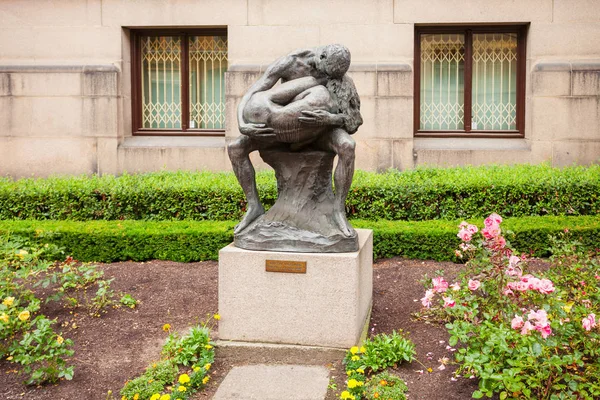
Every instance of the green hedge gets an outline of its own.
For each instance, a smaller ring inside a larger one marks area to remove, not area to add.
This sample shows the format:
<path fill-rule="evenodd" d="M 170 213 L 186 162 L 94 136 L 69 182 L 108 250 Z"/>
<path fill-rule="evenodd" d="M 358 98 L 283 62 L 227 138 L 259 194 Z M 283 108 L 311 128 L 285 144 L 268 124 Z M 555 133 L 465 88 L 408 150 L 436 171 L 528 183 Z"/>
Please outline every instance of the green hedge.
<path fill-rule="evenodd" d="M 545 165 L 520 165 L 516 166 L 493 166 L 438 169 L 417 169 L 403 172 L 393 171 L 382 174 L 357 171 L 347 202 L 349 218 L 375 220 L 379 219 L 416 221 L 434 219 L 450 220 L 482 217 L 494 211 L 505 217 L 553 215 L 596 215 L 600 213 L 600 166 L 556 168 Z M 245 200 L 241 189 L 232 173 L 184 172 L 160 172 L 140 175 L 104 176 L 14 180 L 0 177 L 0 219 L 95 220 L 239 220 L 244 212 Z M 268 207 L 276 200 L 276 186 L 272 172 L 257 173 L 258 188 L 264 204 Z"/>
<path fill-rule="evenodd" d="M 111 261 L 160 259 L 180 261 L 214 260 L 218 258 L 218 250 L 231 242 L 234 222 L 190 221 L 159 221 L 155 222 L 133 221 L 16 221 L 0 221 L 0 234 L 11 233 L 29 238 L 41 244 L 52 243 L 65 248 L 67 253 L 82 261 Z M 454 251 L 460 242 L 456 235 L 459 221 L 424 221 L 418 222 L 396 221 L 375 221 L 355 220 L 352 224 L 357 228 L 374 229 L 374 258 L 385 258 L 399 255 L 409 258 L 441 260 L 455 260 Z M 589 248 L 599 248 L 600 226 L 600 216 L 568 217 L 548 217 L 507 218 L 502 226 L 504 230 L 513 230 L 516 236 L 508 238 L 516 249 L 539 256 L 548 255 L 548 234 L 557 234 L 568 228 L 576 238 Z M 470 221 L 481 226 L 482 220 Z"/>

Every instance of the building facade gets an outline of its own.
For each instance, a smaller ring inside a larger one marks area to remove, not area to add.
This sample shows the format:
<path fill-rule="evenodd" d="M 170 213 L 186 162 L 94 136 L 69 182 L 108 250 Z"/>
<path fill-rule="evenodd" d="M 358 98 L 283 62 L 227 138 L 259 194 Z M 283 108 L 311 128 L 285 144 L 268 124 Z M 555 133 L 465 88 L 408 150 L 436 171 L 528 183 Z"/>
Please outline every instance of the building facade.
<path fill-rule="evenodd" d="M 356 168 L 367 170 L 408 169 L 422 164 L 443 166 L 494 163 L 550 163 L 555 166 L 600 163 L 600 1 L 594 0 L 163 0 L 5 0 L 0 3 L 0 174 L 18 177 L 57 174 L 112 173 L 184 169 L 231 170 L 225 145 L 239 134 L 235 108 L 248 87 L 257 80 L 271 62 L 295 49 L 334 43 L 345 44 L 353 54 L 350 74 L 359 92 L 364 123 L 356 134 Z M 256 154 L 252 155 L 257 165 L 264 166 Z"/>

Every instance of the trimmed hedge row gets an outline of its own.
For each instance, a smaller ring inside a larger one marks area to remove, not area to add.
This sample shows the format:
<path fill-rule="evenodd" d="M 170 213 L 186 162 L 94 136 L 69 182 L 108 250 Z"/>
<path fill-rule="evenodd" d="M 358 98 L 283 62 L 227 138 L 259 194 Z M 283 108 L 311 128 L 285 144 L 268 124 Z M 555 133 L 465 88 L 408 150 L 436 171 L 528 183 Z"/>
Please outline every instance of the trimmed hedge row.
<path fill-rule="evenodd" d="M 355 219 L 416 221 L 434 219 L 449 220 L 484 217 L 492 210 L 505 217 L 553 215 L 600 215 L 600 165 L 584 167 L 553 168 L 547 165 L 518 165 L 451 168 L 447 169 L 429 168 L 380 174 L 357 171 L 347 202 L 348 216 Z M 240 187 L 232 173 L 186 172 L 160 172 L 140 175 L 104 176 L 14 180 L 0 177 L 0 219 L 93 220 L 239 220 L 244 213 L 245 199 Z M 257 175 L 257 182 L 262 201 L 267 207 L 273 204 L 277 195 L 273 172 L 262 172 Z"/>
<path fill-rule="evenodd" d="M 0 221 L 0 235 L 9 233 L 26 237 L 40 244 L 52 243 L 65 248 L 67 253 L 80 260 L 108 262 L 128 260 L 140 261 L 154 259 L 181 261 L 217 260 L 219 249 L 229 244 L 233 238 L 232 230 L 235 222 L 177 221 L 145 222 L 141 221 L 16 221 Z M 437 220 L 417 222 L 397 221 L 374 221 L 354 220 L 353 225 L 357 228 L 374 229 L 374 258 L 385 258 L 399 255 L 409 258 L 457 261 L 453 253 L 460 242 L 456 235 L 459 221 L 447 221 Z M 574 237 L 590 248 L 600 248 L 600 216 L 566 217 L 541 217 L 507 218 L 502 225 L 503 229 L 513 231 L 515 235 L 507 238 L 517 250 L 539 256 L 548 256 L 548 235 L 555 235 L 568 228 Z M 470 221 L 480 226 L 482 220 Z"/>

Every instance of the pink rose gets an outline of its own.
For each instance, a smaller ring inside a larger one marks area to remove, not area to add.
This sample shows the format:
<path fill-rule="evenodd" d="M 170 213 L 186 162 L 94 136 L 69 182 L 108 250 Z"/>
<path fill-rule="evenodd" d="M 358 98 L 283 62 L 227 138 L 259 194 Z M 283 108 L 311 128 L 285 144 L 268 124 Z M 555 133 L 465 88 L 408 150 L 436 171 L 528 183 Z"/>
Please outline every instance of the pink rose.
<path fill-rule="evenodd" d="M 542 327 L 548 324 L 547 317 L 547 313 L 545 310 L 541 309 L 542 310 L 534 311 L 532 309 L 528 315 L 528 320 L 531 321 L 535 321 L 536 326 L 541 327 Z"/>
<path fill-rule="evenodd" d="M 533 325 L 528 321 L 525 321 L 521 330 L 521 334 L 524 335 L 528 334 L 530 331 L 535 329 Z"/>
<path fill-rule="evenodd" d="M 464 230 L 460 230 L 457 235 L 463 242 L 467 242 L 471 241 L 472 237 L 472 235 L 469 231 L 462 229 Z"/>
<path fill-rule="evenodd" d="M 541 334 L 542 338 L 547 338 L 552 332 L 551 328 L 549 324 L 547 324 L 543 326 L 536 326 L 535 329 L 539 331 Z"/>
<path fill-rule="evenodd" d="M 529 289 L 529 285 L 527 282 L 521 281 L 519 282 L 517 282 L 515 286 L 515 289 L 519 291 L 526 291 Z"/>
<path fill-rule="evenodd" d="M 514 315 L 516 316 L 512 319 L 511 324 L 512 329 L 520 329 L 523 327 L 524 323 L 524 321 L 522 317 Z"/>
<path fill-rule="evenodd" d="M 443 277 L 437 277 L 432 279 L 433 289 L 434 292 L 442 293 L 446 291 L 448 287 L 448 283 L 445 281 Z"/>
<path fill-rule="evenodd" d="M 468 288 L 473 291 L 477 290 L 480 286 L 480 281 L 476 280 L 474 280 L 470 279 L 468 283 Z"/>
<path fill-rule="evenodd" d="M 495 250 L 499 250 L 503 249 L 506 245 L 506 241 L 504 237 L 502 236 L 496 236 L 491 245 L 491 247 Z"/>
<path fill-rule="evenodd" d="M 455 306 L 455 301 L 450 297 L 443 297 L 444 303 L 444 307 L 447 307 L 451 308 Z"/>
<path fill-rule="evenodd" d="M 486 226 L 482 231 L 482 235 L 488 240 L 496 237 L 500 235 L 501 229 L 496 225 L 492 225 L 494 226 Z"/>
<path fill-rule="evenodd" d="M 431 306 L 431 302 L 434 296 L 434 291 L 431 289 L 430 289 L 426 291 L 425 296 L 421 300 L 422 305 L 425 307 L 430 308 Z"/>
<path fill-rule="evenodd" d="M 582 319 L 582 324 L 583 328 L 587 331 L 589 331 L 596 326 L 596 322 L 595 315 L 593 312 L 586 317 Z"/>
<path fill-rule="evenodd" d="M 468 224 L 466 227 L 466 230 L 472 234 L 474 234 L 478 232 L 478 230 L 477 226 L 472 224 Z"/>
<path fill-rule="evenodd" d="M 502 217 L 495 213 L 491 213 L 484 221 L 484 225 L 487 227 L 498 225 L 502 222 Z"/>
<path fill-rule="evenodd" d="M 549 279 L 543 279 L 539 280 L 539 282 L 537 288 L 538 291 L 543 294 L 547 294 L 552 293 L 555 289 L 552 282 Z"/>

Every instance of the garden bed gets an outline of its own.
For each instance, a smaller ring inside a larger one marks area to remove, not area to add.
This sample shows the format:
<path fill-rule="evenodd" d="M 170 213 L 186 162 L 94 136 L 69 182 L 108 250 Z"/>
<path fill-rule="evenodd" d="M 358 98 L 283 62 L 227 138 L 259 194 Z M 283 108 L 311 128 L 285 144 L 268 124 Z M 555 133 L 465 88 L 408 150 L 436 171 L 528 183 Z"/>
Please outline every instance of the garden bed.
<path fill-rule="evenodd" d="M 108 390 L 112 390 L 115 399 L 120 399 L 119 391 L 126 380 L 139 375 L 148 364 L 159 357 L 161 347 L 167 336 L 161 327 L 166 323 L 181 332 L 217 311 L 217 263 L 212 261 L 186 264 L 164 261 L 152 261 L 143 263 L 126 262 L 100 265 L 107 278 L 115 277 L 112 288 L 132 294 L 141 303 L 134 309 L 111 309 L 99 319 L 80 312 L 72 314 L 57 306 L 45 306 L 48 316 L 69 324 L 56 329 L 75 341 L 73 363 L 75 367 L 75 375 L 72 381 L 63 381 L 58 384 L 39 387 L 27 387 L 21 383 L 23 378 L 14 372 L 18 367 L 4 360 L 0 362 L 0 399 L 106 399 Z M 410 399 L 427 400 L 439 399 L 442 392 L 445 399 L 467 399 L 477 387 L 476 381 L 466 378 L 453 381 L 452 365 L 444 370 L 438 370 L 440 357 L 453 357 L 447 348 L 448 335 L 443 326 L 415 320 L 410 315 L 420 309 L 424 289 L 420 281 L 425 273 L 432 277 L 436 270 L 443 269 L 446 277 L 453 277 L 463 266 L 459 264 L 394 258 L 377 261 L 374 266 L 374 289 L 373 310 L 370 327 L 372 333 L 387 333 L 400 329 L 407 331 L 417 350 L 417 357 L 425 366 L 416 363 L 404 364 L 394 371 L 408 383 Z M 211 398 L 219 383 L 232 366 L 247 363 L 314 363 L 313 358 L 287 360 L 285 355 L 250 351 L 232 356 L 220 356 L 217 348 L 215 364 L 211 370 L 211 379 L 206 390 L 196 395 L 196 399 Z M 333 400 L 345 387 L 345 375 L 340 356 L 318 361 L 329 368 L 337 390 L 329 389 L 327 400 Z"/>

